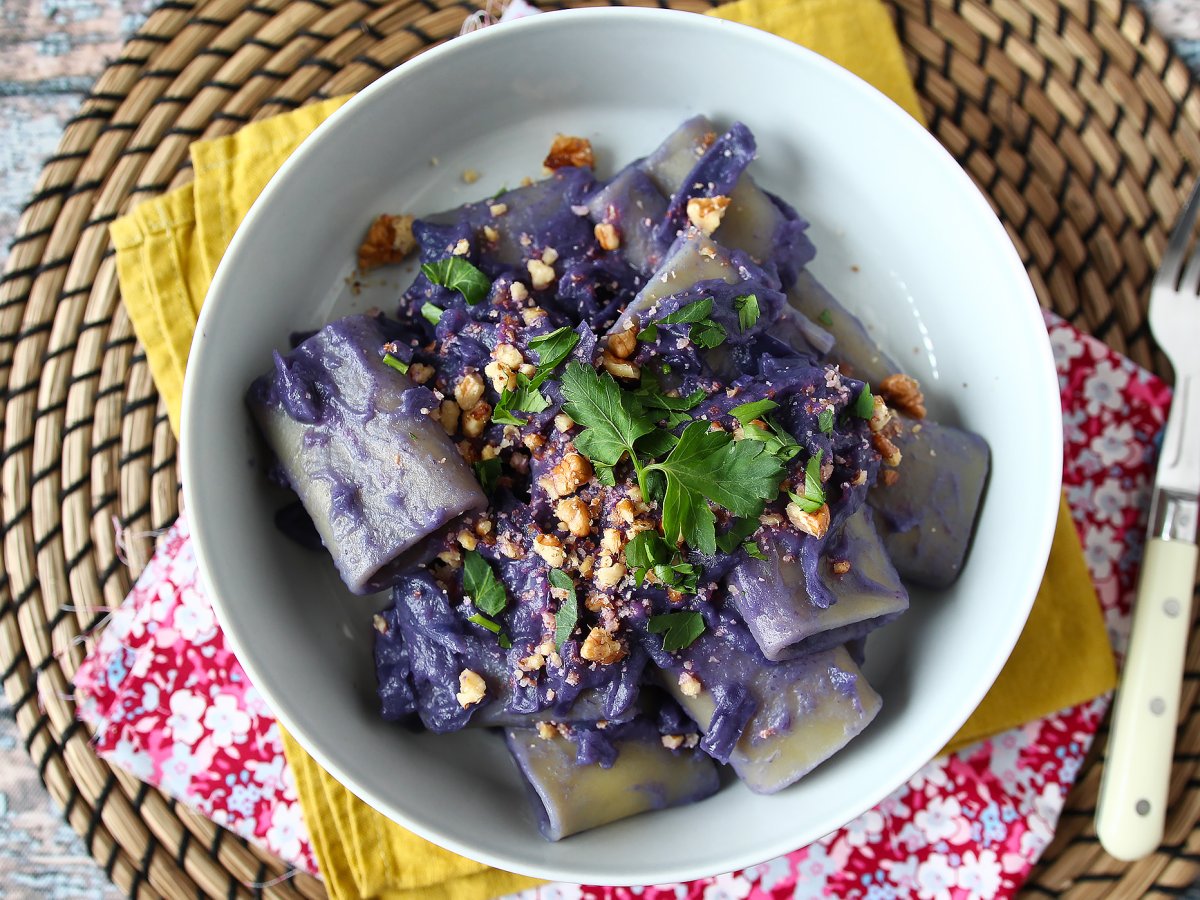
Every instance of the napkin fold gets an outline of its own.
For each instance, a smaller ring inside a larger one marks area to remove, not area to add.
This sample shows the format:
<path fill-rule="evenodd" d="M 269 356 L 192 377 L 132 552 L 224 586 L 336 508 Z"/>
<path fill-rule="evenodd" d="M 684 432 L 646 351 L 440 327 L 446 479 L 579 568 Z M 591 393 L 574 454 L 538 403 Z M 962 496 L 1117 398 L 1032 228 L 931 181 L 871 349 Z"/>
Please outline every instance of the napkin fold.
<path fill-rule="evenodd" d="M 187 356 L 201 304 L 223 252 L 248 209 L 279 166 L 311 131 L 349 98 L 341 97 L 248 125 L 233 135 L 191 146 L 195 182 L 142 204 L 111 226 L 123 301 L 176 431 Z M 1010 659 L 991 691 L 948 748 L 952 749 L 1101 694 L 1115 686 L 1115 669 L 1108 637 L 1075 530 L 1064 507 L 1059 518 L 1048 568 L 1028 623 Z M 405 831 L 351 795 L 285 734 L 284 745 L 330 896 L 470 900 L 515 891 L 538 882 L 473 863 Z M 760 27 L 812 48 L 866 79 L 921 121 L 921 110 L 888 14 L 879 0 L 740 0 L 712 11 L 719 17 Z"/>

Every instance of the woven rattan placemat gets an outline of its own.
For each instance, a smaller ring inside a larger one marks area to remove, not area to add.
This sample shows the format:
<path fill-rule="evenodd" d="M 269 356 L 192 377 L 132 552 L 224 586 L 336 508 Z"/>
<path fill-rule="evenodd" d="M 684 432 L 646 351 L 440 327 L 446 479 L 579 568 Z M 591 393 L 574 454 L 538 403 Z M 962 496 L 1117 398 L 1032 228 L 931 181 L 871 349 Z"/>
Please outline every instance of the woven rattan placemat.
<path fill-rule="evenodd" d="M 85 652 L 77 637 L 96 627 L 101 614 L 78 611 L 119 604 L 154 548 L 149 532 L 169 525 L 178 513 L 176 446 L 128 320 L 119 305 L 108 223 L 135 203 L 188 179 L 186 146 L 193 140 L 228 133 L 247 121 L 360 88 L 425 47 L 454 35 L 474 5 L 443 0 L 258 0 L 170 0 L 158 8 L 109 67 L 69 124 L 26 209 L 0 287 L 0 396 L 4 397 L 0 459 L 0 679 L 39 772 L 71 824 L 118 886 L 136 896 L 324 896 L 320 884 L 305 875 L 255 889 L 285 872 L 284 866 L 96 757 L 68 699 L 72 677 Z M 1145 313 L 1148 285 L 1174 217 L 1200 162 L 1200 96 L 1185 65 L 1129 0 L 893 0 L 897 26 L 932 130 L 988 194 L 1022 255 L 1043 303 L 1159 374 L 1170 374 L 1149 341 Z M 1090 825 L 1099 773 L 1094 752 L 1028 893 L 1078 897 L 1177 894 L 1200 874 L 1200 709 L 1200 641 L 1192 640 L 1165 848 L 1133 866 L 1117 863 L 1100 850 Z M 663 0 L 662 4 L 700 11 L 709 0 Z M 114 520 L 127 534 L 123 553 L 116 545 Z"/>

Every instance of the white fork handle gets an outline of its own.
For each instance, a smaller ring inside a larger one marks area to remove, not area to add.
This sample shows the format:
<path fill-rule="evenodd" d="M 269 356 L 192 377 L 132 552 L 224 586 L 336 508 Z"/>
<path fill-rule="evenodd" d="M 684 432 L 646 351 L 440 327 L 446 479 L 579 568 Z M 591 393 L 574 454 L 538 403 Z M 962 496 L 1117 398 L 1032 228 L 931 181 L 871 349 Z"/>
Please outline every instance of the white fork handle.
<path fill-rule="evenodd" d="M 1097 834 L 1105 850 L 1120 860 L 1136 860 L 1154 851 L 1162 842 L 1184 662 L 1191 621 L 1190 610 L 1197 559 L 1196 544 L 1152 538 L 1147 542 L 1134 613 L 1131 640 L 1114 709 L 1107 757 L 1104 763 L 1096 817 Z"/>

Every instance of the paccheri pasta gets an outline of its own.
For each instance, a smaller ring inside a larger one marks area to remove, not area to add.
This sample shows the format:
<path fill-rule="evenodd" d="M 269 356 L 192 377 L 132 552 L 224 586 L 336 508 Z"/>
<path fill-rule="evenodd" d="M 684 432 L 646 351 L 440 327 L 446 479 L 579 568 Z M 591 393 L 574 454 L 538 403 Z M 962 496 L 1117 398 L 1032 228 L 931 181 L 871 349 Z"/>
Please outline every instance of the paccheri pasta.
<path fill-rule="evenodd" d="M 550 177 L 437 215 L 381 217 L 370 230 L 360 262 L 392 262 L 413 246 L 422 267 L 394 316 L 362 315 L 334 321 L 285 354 L 249 390 L 248 403 L 278 461 L 277 476 L 293 488 L 348 587 L 357 594 L 389 589 L 392 603 L 376 616 L 375 659 L 383 717 L 440 733 L 473 726 L 499 728 L 530 789 L 545 835 L 553 840 L 642 811 L 699 800 L 719 789 L 717 763 L 728 764 L 755 792 L 777 792 L 810 771 L 869 726 L 881 703 L 861 672 L 865 636 L 909 607 L 904 579 L 940 588 L 954 579 L 963 565 L 988 469 L 987 445 L 977 436 L 925 420 L 921 390 L 805 268 L 816 254 L 802 217 L 748 175 L 756 142 L 741 123 L 722 132 L 698 116 L 606 182 L 596 178 L 586 140 L 560 137 L 546 162 Z"/>

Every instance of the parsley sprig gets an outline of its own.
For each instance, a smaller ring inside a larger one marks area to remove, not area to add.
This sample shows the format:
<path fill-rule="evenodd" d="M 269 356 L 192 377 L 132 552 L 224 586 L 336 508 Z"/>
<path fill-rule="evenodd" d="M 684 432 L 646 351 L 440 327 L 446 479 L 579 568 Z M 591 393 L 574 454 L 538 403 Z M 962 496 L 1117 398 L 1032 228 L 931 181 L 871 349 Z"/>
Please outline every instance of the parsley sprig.
<path fill-rule="evenodd" d="M 648 574 L 653 573 L 656 579 L 664 585 L 686 594 L 696 594 L 698 577 L 703 573 L 701 568 L 685 561 L 681 553 L 653 531 L 643 531 L 634 536 L 625 547 L 626 564 L 634 573 L 635 582 L 640 586 Z"/>
<path fill-rule="evenodd" d="M 463 257 L 459 256 L 453 256 L 421 265 L 421 271 L 429 281 L 456 291 L 462 295 L 467 304 L 473 306 L 485 299 L 491 287 L 491 282 L 483 272 Z"/>
<path fill-rule="evenodd" d="M 576 589 L 573 581 L 569 575 L 560 569 L 551 569 L 549 573 L 549 581 L 552 586 L 566 593 L 566 597 L 560 604 L 555 616 L 555 643 L 560 652 L 565 642 L 570 636 L 574 629 L 579 617 Z"/>
<path fill-rule="evenodd" d="M 804 491 L 803 496 L 789 491 L 789 498 L 794 502 L 806 513 L 813 513 L 820 509 L 827 501 L 821 479 L 821 462 L 823 451 L 819 449 L 809 459 L 806 465 Z"/>
<path fill-rule="evenodd" d="M 669 652 L 685 649 L 704 633 L 706 626 L 700 613 L 693 611 L 686 611 L 654 616 L 647 621 L 647 628 L 650 633 L 663 634 L 663 650 Z"/>
<path fill-rule="evenodd" d="M 526 420 L 516 416 L 514 412 L 538 413 L 548 408 L 550 404 L 539 389 L 561 363 L 568 357 L 580 340 L 580 334 L 565 326 L 551 332 L 529 340 L 529 347 L 539 353 L 539 361 L 535 375 L 531 377 L 518 373 L 516 389 L 505 389 L 494 409 L 492 421 L 501 424 L 525 425 Z"/>
<path fill-rule="evenodd" d="M 644 496 L 662 496 L 663 531 L 670 544 L 680 539 L 708 556 L 716 552 L 715 519 L 709 500 L 740 517 L 758 517 L 767 501 L 777 496 L 784 469 L 781 460 L 756 441 L 736 441 L 725 431 L 710 431 L 707 420 L 691 421 L 677 439 L 657 437 L 654 413 L 648 411 L 636 392 L 622 390 L 613 377 L 577 362 L 567 366 L 562 381 L 565 411 L 583 429 L 575 440 L 575 447 L 590 460 L 605 479 L 612 480 L 612 468 L 625 458 L 631 462 Z"/>
<path fill-rule="evenodd" d="M 688 324 L 689 328 L 688 336 L 693 343 L 704 349 L 710 349 L 723 343 L 728 335 L 724 326 L 710 318 L 714 302 L 711 298 L 705 298 L 686 305 L 643 329 L 637 335 L 638 341 L 653 342 L 658 339 L 658 328 L 665 325 Z"/>

